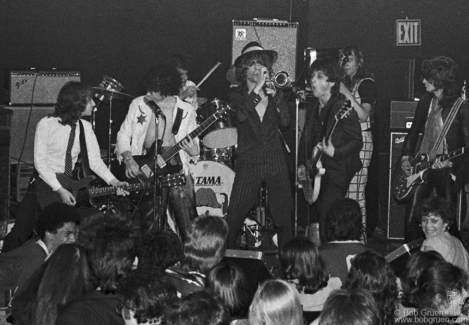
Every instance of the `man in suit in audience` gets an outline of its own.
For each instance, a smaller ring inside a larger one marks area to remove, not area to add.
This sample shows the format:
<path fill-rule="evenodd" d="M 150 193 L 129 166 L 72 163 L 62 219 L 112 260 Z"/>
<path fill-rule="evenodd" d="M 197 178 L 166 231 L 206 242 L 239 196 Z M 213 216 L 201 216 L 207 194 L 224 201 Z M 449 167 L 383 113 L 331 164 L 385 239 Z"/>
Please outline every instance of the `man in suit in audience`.
<path fill-rule="evenodd" d="M 357 201 L 347 198 L 343 199 L 335 202 L 329 211 L 326 223 L 326 237 L 328 243 L 319 247 L 320 255 L 325 265 L 325 272 L 332 277 L 339 277 L 344 284 L 350 267 L 351 259 L 356 255 L 369 249 L 359 241 L 362 233 L 362 217 L 360 207 Z"/>
<path fill-rule="evenodd" d="M 74 243 L 78 232 L 77 224 L 79 217 L 76 208 L 63 203 L 54 202 L 43 209 L 42 213 L 39 216 L 36 225 L 36 233 L 39 238 L 30 240 L 21 246 L 10 251 L 0 254 L 0 290 L 21 290 L 29 278 L 58 246 L 65 243 Z"/>

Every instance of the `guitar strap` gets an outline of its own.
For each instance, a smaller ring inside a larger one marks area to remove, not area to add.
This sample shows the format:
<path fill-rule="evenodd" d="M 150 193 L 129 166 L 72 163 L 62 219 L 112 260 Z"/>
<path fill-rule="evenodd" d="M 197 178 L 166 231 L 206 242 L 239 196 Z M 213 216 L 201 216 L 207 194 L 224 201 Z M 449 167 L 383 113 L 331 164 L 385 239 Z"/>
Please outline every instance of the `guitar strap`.
<path fill-rule="evenodd" d="M 183 111 L 181 108 L 177 108 L 177 112 L 176 117 L 173 123 L 172 132 L 173 135 L 175 135 L 178 133 L 181 123 L 183 115 Z"/>
<path fill-rule="evenodd" d="M 461 105 L 464 101 L 462 98 L 458 98 L 453 105 L 438 137 L 434 144 L 434 145 L 429 155 L 431 159 L 435 158 L 442 143 L 457 113 L 458 112 Z M 436 101 L 433 98 L 431 106 L 433 110 L 433 101 Z"/>
<path fill-rule="evenodd" d="M 80 150 L 82 163 L 83 173 L 85 177 L 91 175 L 91 173 L 89 165 L 89 161 L 86 143 L 85 134 L 84 128 L 81 120 L 79 120 L 80 128 Z"/>

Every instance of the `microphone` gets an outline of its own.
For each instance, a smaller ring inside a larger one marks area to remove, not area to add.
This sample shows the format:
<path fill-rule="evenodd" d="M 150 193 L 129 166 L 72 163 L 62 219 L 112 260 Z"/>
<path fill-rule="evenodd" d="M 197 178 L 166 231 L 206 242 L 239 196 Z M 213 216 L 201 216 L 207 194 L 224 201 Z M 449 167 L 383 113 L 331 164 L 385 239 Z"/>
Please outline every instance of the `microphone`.
<path fill-rule="evenodd" d="M 144 101 L 147 105 L 151 107 L 156 115 L 160 115 L 164 117 L 165 117 L 164 113 L 162 111 L 159 107 L 153 100 L 149 99 L 146 97 L 144 97 Z"/>

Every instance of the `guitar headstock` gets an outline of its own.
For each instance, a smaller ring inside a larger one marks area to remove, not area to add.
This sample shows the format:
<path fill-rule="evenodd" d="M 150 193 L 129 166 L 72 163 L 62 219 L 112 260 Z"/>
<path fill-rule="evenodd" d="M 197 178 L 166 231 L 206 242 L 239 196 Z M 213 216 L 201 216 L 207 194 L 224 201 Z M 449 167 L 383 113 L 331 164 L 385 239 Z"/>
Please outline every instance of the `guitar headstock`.
<path fill-rule="evenodd" d="M 349 115 L 353 108 L 351 101 L 347 100 L 346 100 L 336 115 L 335 117 L 337 121 L 347 117 Z"/>

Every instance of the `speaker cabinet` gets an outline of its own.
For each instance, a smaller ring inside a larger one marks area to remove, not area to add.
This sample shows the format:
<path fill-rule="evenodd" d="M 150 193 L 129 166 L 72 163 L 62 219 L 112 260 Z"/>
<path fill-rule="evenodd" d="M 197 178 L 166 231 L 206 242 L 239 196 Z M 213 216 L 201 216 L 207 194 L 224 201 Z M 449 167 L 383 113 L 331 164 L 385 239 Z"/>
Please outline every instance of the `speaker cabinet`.
<path fill-rule="evenodd" d="M 5 85 L 7 88 L 8 102 L 12 105 L 23 105 L 32 104 L 51 105 L 56 103 L 58 94 L 63 85 L 70 81 L 81 81 L 81 73 L 77 71 L 45 70 L 9 70 L 5 77 L 10 79 L 5 81 Z"/>
<path fill-rule="evenodd" d="M 42 118 L 54 112 L 54 107 L 50 106 L 12 106 L 11 109 L 13 113 L 11 123 L 11 140 L 10 149 L 11 163 L 23 162 L 33 164 L 34 160 L 34 141 L 36 125 Z"/>
<path fill-rule="evenodd" d="M 291 81 L 295 80 L 295 75 L 297 51 L 297 44 L 298 22 L 293 22 L 266 20 L 248 21 L 233 20 L 232 41 L 232 63 L 240 55 L 244 46 L 251 42 L 255 41 L 261 43 L 262 47 L 267 50 L 274 50 L 278 52 L 278 58 L 273 67 L 274 72 L 284 71 L 288 73 Z"/>
<path fill-rule="evenodd" d="M 391 192 L 391 186 L 395 168 L 399 161 L 404 142 L 407 132 L 391 132 L 390 139 L 389 173 L 388 200 L 388 211 L 387 234 L 388 239 L 404 239 L 405 229 L 405 206 L 396 202 Z"/>

